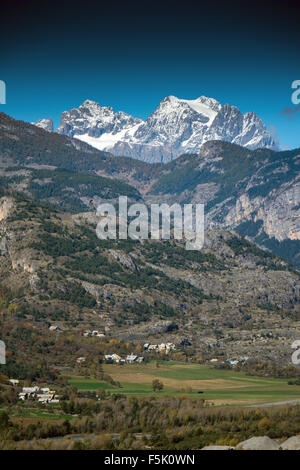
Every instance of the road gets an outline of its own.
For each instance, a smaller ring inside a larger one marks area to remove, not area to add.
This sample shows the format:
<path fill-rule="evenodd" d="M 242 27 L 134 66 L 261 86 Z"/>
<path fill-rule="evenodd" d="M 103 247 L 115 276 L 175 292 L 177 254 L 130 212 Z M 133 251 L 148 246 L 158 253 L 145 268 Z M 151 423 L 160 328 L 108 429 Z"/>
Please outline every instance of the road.
<path fill-rule="evenodd" d="M 300 403 L 300 398 L 298 399 L 289 400 L 285 401 L 275 402 L 260 404 L 252 405 L 248 405 L 248 407 L 256 407 L 254 408 L 263 407 L 268 407 L 284 405 L 295 404 Z"/>

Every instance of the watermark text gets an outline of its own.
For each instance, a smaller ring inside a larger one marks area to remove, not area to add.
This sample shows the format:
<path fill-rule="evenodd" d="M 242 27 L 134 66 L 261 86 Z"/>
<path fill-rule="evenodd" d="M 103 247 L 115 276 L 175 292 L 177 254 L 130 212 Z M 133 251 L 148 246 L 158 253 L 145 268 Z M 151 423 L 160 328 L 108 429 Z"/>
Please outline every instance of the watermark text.
<path fill-rule="evenodd" d="M 292 89 L 296 90 L 292 93 L 292 95 L 291 100 L 294 105 L 299 105 L 300 103 L 300 80 L 294 80 L 292 84 Z"/>
<path fill-rule="evenodd" d="M 6 349 L 5 344 L 4 342 L 0 340 L 0 365 L 5 365 L 6 363 Z"/>
<path fill-rule="evenodd" d="M 123 239 L 142 240 L 150 238 L 156 240 L 167 240 L 173 238 L 177 240 L 185 241 L 187 250 L 202 250 L 204 243 L 204 204 L 184 204 L 183 207 L 179 204 L 168 205 L 167 203 L 146 205 L 141 203 L 135 203 L 128 207 L 128 201 L 126 196 L 119 196 L 117 211 L 113 204 L 109 203 L 100 204 L 97 208 L 97 213 L 101 218 L 97 225 L 96 232 L 99 239 Z"/>
<path fill-rule="evenodd" d="M 296 366 L 300 366 L 300 340 L 295 340 L 291 346 L 294 351 L 292 355 L 292 364 Z"/>
<path fill-rule="evenodd" d="M 2 80 L 0 80 L 0 104 L 6 104 L 6 85 L 4 81 Z"/>

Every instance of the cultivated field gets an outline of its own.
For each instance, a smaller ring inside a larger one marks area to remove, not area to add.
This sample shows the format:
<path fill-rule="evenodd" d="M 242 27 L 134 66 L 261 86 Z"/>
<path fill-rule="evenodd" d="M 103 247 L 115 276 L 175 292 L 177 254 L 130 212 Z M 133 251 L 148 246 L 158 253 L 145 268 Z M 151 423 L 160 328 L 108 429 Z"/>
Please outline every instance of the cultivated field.
<path fill-rule="evenodd" d="M 243 373 L 232 370 L 218 370 L 208 366 L 195 364 L 186 364 L 175 362 L 160 364 L 158 368 L 154 362 L 149 364 L 103 365 L 104 372 L 108 374 L 116 381 L 120 382 L 121 388 L 113 387 L 106 383 L 91 378 L 75 377 L 70 377 L 70 383 L 81 390 L 97 390 L 101 388 L 111 392 L 129 395 L 161 395 L 165 394 L 172 395 L 179 395 L 186 394 L 187 396 L 203 398 L 215 405 L 243 405 L 290 400 L 300 398 L 300 386 L 294 386 L 288 385 L 288 379 L 276 379 L 247 376 Z M 151 383 L 155 379 L 159 379 L 164 385 L 164 389 L 159 392 L 153 392 Z"/>

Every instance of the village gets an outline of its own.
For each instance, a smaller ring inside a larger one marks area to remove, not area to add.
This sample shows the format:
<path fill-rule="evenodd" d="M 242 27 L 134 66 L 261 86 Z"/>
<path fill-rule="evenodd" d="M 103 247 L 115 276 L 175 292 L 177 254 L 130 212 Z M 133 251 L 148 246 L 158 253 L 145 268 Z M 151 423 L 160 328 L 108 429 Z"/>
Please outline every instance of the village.
<path fill-rule="evenodd" d="M 114 353 L 112 354 L 105 355 L 105 361 L 111 363 L 116 363 L 120 364 L 125 363 L 129 364 L 136 363 L 140 363 L 144 362 L 144 357 L 135 355 L 131 353 L 124 358 L 122 358 L 117 354 Z M 175 350 L 175 343 L 167 343 L 155 344 L 145 343 L 143 346 L 144 351 L 147 352 L 163 353 L 167 354 L 171 351 Z"/>
<path fill-rule="evenodd" d="M 18 393 L 18 397 L 20 401 L 34 400 L 42 404 L 57 404 L 60 402 L 59 397 L 55 391 L 50 389 L 49 387 L 44 387 L 32 386 L 30 387 L 22 387 L 22 391 Z M 8 382 L 14 387 L 18 387 L 21 382 L 17 379 L 9 379 Z"/>
<path fill-rule="evenodd" d="M 144 362 L 144 356 L 139 356 L 132 353 L 127 355 L 123 359 L 119 354 L 114 353 L 104 355 L 104 360 L 106 363 L 127 364 L 131 364 L 136 363 L 140 364 Z M 167 343 L 155 344 L 145 343 L 143 346 L 144 352 L 150 352 L 169 354 L 170 351 L 174 351 L 176 348 L 175 344 L 169 342 Z M 93 332 L 88 330 L 83 333 L 84 336 L 88 334 L 91 336 L 98 336 L 98 331 Z M 82 356 L 77 358 L 76 361 L 79 364 L 85 362 L 86 358 Z"/>

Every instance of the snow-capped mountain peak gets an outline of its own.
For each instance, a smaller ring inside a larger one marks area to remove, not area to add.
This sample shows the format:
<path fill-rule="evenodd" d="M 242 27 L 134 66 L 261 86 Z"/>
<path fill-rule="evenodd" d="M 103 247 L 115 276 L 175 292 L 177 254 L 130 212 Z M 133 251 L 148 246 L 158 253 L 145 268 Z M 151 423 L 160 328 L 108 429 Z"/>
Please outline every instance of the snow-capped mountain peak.
<path fill-rule="evenodd" d="M 189 100 L 179 99 L 179 101 L 185 103 L 192 109 L 196 112 L 203 115 L 208 117 L 211 123 L 213 119 L 214 119 L 218 112 L 221 108 L 221 104 L 214 99 L 205 97 L 206 96 L 202 96 L 194 100 Z"/>
<path fill-rule="evenodd" d="M 45 119 L 41 119 L 36 122 L 32 122 L 31 124 L 36 125 L 36 126 L 41 128 L 49 132 L 53 132 L 53 122 L 52 118 L 47 118 Z"/>
<path fill-rule="evenodd" d="M 62 113 L 60 125 L 56 132 L 73 137 L 88 136 L 93 138 L 97 138 L 106 133 L 116 134 L 125 129 L 129 129 L 142 121 L 133 117 L 121 111 L 115 113 L 112 107 L 108 106 L 101 106 L 97 103 L 91 100 L 85 100 L 78 108 L 74 108 L 69 111 L 65 111 Z"/>
<path fill-rule="evenodd" d="M 198 153 L 203 143 L 212 140 L 222 140 L 238 144 L 252 149 L 260 147 L 277 149 L 277 143 L 260 118 L 253 111 L 242 114 L 237 107 L 226 104 L 222 106 L 217 100 L 203 96 L 193 100 L 180 98 L 171 95 L 164 98 L 157 107 L 145 121 L 133 117 L 122 111 L 115 112 L 111 106 L 102 106 L 91 100 L 86 100 L 78 107 L 62 113 L 60 125 L 56 132 L 82 140 L 99 149 L 108 151 L 116 155 L 127 156 L 151 162 L 168 161 L 184 153 Z"/>

